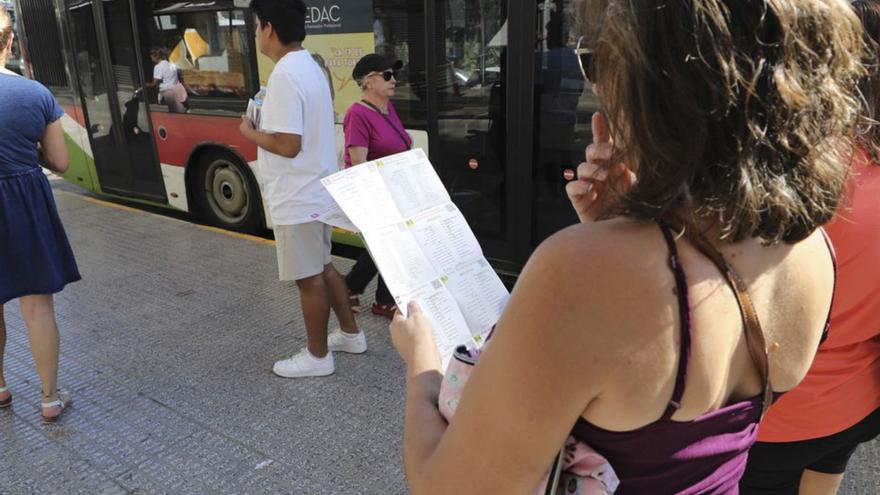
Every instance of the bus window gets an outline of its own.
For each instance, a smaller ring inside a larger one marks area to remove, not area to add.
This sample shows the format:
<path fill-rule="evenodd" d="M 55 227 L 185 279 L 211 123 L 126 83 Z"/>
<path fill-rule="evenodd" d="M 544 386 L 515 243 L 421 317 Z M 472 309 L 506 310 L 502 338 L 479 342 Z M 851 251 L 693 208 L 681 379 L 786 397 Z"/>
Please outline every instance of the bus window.
<path fill-rule="evenodd" d="M 425 47 L 424 31 L 421 27 L 424 23 L 424 3 L 402 0 L 373 0 L 373 29 L 375 44 L 375 52 L 396 58 L 403 62 L 404 67 L 398 74 L 396 93 L 392 100 L 396 111 L 407 129 L 418 129 L 423 130 L 427 129 L 426 112 L 426 99 L 423 94 L 418 93 L 418 78 L 424 79 L 425 67 L 424 53 Z"/>
<path fill-rule="evenodd" d="M 159 8 L 153 11 L 152 23 L 149 28 L 150 35 L 143 59 L 149 61 L 149 50 L 164 47 L 170 61 L 177 66 L 181 80 L 188 93 L 188 102 L 192 110 L 227 110 L 235 112 L 257 90 L 247 76 L 249 68 L 248 37 L 244 11 L 236 10 L 182 12 Z M 165 106 L 155 105 L 157 98 L 154 94 L 151 98 L 151 110 L 163 110 Z M 146 73 L 152 74 L 151 66 Z"/>
<path fill-rule="evenodd" d="M 565 193 L 564 169 L 575 169 L 584 159 L 584 149 L 591 141 L 591 115 L 600 108 L 589 82 L 584 81 L 574 50 L 579 35 L 575 30 L 575 0 L 549 0 L 538 4 L 535 63 L 535 124 L 532 186 L 534 199 L 531 232 L 532 246 L 536 246 L 551 234 L 578 221 Z"/>
<path fill-rule="evenodd" d="M 508 238 L 507 151 L 506 127 L 507 117 L 507 1 L 497 0 L 462 5 L 452 0 L 445 0 L 435 3 L 438 15 L 434 21 L 440 41 L 431 47 L 438 62 L 435 77 L 437 93 L 437 140 L 439 144 L 435 164 L 444 182 L 449 185 L 452 199 L 462 212 L 477 235 L 484 239 L 503 241 Z"/>

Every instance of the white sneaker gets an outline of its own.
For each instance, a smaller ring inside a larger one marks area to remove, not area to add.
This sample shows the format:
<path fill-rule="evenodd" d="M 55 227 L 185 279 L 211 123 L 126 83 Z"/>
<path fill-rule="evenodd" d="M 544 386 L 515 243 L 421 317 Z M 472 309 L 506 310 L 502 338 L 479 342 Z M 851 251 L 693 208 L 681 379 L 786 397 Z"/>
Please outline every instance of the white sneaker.
<path fill-rule="evenodd" d="M 299 353 L 289 358 L 275 362 L 273 368 L 273 372 L 280 377 L 290 378 L 327 376 L 333 374 L 335 369 L 332 353 L 328 352 L 327 356 L 320 358 L 315 357 L 309 352 L 307 348 L 303 348 Z"/>
<path fill-rule="evenodd" d="M 331 332 L 328 336 L 328 347 L 330 351 L 339 352 L 343 352 L 355 354 L 360 354 L 366 352 L 367 348 L 367 344 L 364 332 L 361 331 L 356 334 L 349 334 L 338 329 Z"/>

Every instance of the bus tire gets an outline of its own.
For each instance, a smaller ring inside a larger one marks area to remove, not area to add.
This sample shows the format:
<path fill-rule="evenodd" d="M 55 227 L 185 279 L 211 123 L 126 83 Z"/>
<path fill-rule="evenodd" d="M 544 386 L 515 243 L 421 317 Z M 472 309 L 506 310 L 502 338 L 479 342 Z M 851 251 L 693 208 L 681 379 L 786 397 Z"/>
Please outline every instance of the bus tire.
<path fill-rule="evenodd" d="M 238 156 L 231 152 L 220 149 L 211 149 L 203 153 L 198 160 L 196 178 L 193 191 L 201 213 L 209 223 L 225 229 L 250 233 L 257 232 L 265 227 L 260 191 L 251 171 Z"/>

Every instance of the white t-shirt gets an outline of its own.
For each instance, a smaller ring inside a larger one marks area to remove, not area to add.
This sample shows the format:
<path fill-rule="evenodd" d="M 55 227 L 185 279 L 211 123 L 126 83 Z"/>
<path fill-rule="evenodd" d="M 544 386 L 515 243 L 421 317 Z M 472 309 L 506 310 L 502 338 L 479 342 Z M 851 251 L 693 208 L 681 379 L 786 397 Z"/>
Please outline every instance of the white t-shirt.
<path fill-rule="evenodd" d="M 161 80 L 159 87 L 160 93 L 170 89 L 179 83 L 178 78 L 177 67 L 173 64 L 166 60 L 163 60 L 154 66 L 153 73 L 153 78 Z"/>
<path fill-rule="evenodd" d="M 307 50 L 303 49 L 286 54 L 279 60 L 269 78 L 260 113 L 260 130 L 269 133 L 299 134 L 302 138 L 301 150 L 295 158 L 287 158 L 258 148 L 259 173 L 263 190 L 263 197 L 274 225 L 293 225 L 312 221 L 311 215 L 322 211 L 332 204 L 332 198 L 320 182 L 322 178 L 338 171 L 333 105 L 326 76 Z"/>

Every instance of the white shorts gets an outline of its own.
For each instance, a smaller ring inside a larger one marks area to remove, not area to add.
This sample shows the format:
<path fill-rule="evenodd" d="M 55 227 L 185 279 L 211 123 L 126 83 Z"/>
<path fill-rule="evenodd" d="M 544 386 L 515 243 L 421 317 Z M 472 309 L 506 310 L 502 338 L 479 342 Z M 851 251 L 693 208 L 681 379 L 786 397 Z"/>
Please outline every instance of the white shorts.
<path fill-rule="evenodd" d="M 274 225 L 279 276 L 280 280 L 284 281 L 301 280 L 322 273 L 325 265 L 331 263 L 331 241 L 332 227 L 321 222 L 314 221 L 307 223 L 291 225 Z"/>

